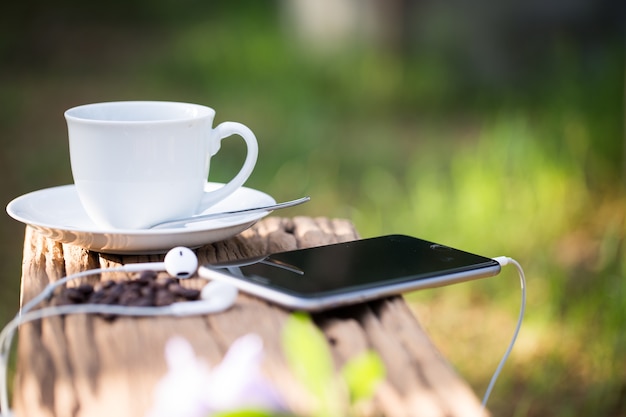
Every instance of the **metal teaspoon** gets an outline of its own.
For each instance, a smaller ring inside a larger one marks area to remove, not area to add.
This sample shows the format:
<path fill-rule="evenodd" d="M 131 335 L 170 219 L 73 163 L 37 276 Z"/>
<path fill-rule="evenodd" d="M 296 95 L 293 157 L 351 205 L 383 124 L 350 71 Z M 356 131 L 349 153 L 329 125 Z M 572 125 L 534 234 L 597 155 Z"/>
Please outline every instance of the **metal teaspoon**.
<path fill-rule="evenodd" d="M 298 205 L 310 201 L 309 195 L 301 198 L 285 202 L 269 205 L 243 209 L 223 212 L 211 213 L 203 215 L 198 215 L 186 218 L 171 220 L 155 224 L 149 228 L 151 229 L 157 229 L 174 227 L 196 222 L 223 218 L 237 215 L 244 214 L 281 209 Z"/>

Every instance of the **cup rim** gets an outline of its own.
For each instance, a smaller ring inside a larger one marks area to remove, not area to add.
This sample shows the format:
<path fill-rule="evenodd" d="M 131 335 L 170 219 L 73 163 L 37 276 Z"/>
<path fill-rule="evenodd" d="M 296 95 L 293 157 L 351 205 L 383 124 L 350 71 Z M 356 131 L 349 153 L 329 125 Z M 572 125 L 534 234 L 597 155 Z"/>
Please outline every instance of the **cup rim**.
<path fill-rule="evenodd" d="M 69 109 L 64 112 L 64 117 L 69 121 L 88 123 L 117 124 L 143 124 L 147 123 L 151 124 L 160 123 L 175 123 L 196 120 L 207 117 L 215 117 L 215 110 L 207 106 L 192 103 L 172 101 L 132 100 L 130 101 L 115 101 L 91 103 L 75 106 Z M 180 108 L 181 107 L 191 108 L 196 110 L 183 117 L 155 119 L 120 119 L 90 116 L 88 112 L 100 109 L 104 109 L 112 107 L 119 107 L 121 106 L 133 107 L 140 106 L 164 107 L 167 106 Z"/>

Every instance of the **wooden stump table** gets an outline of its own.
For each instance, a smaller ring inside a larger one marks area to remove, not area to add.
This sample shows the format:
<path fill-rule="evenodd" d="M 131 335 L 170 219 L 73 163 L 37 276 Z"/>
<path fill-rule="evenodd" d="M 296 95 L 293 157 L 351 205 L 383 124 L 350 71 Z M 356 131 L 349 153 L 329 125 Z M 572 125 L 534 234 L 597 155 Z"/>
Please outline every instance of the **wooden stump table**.
<path fill-rule="evenodd" d="M 119 317 L 112 321 L 98 316 L 81 314 L 44 319 L 20 326 L 17 353 L 17 369 L 13 384 L 13 408 L 17 416 L 37 416 L 80 417 L 84 416 L 135 417 L 144 415 L 154 400 L 154 387 L 166 372 L 164 348 L 166 341 L 174 335 L 182 336 L 190 342 L 196 353 L 212 365 L 219 362 L 234 340 L 248 333 L 257 333 L 264 342 L 263 374 L 274 384 L 292 412 L 303 415 L 311 411 L 311 405 L 287 364 L 281 346 L 281 330 L 291 312 L 257 298 L 240 293 L 235 305 L 225 312 L 200 316 L 143 318 Z M 485 414 L 473 392 L 438 352 L 401 297 L 393 297 L 368 303 L 312 315 L 313 321 L 325 335 L 337 370 L 349 359 L 368 349 L 378 352 L 386 368 L 386 378 L 379 386 L 365 413 L 374 416 L 477 416 Z M 268 217 L 236 237 L 204 246 L 196 250 L 200 263 L 232 260 L 280 251 L 357 239 L 358 233 L 349 221 L 323 218 L 296 217 L 292 219 Z M 161 261 L 163 256 L 119 256 L 102 254 L 48 240 L 27 226 L 26 231 L 21 289 L 21 305 L 41 292 L 46 285 L 70 274 L 87 269 L 118 266 L 127 263 Z M 192 286 L 201 286 L 206 282 L 194 277 L 183 284 Z M 80 281 L 94 283 L 102 278 L 97 276 Z M 132 274 L 126 274 L 114 279 L 130 279 Z"/>

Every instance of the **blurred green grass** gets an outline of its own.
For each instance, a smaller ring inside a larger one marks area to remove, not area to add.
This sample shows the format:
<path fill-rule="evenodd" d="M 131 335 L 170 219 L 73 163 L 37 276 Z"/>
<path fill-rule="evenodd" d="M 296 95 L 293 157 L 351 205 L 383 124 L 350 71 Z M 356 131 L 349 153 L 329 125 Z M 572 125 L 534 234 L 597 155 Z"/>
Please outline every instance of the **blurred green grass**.
<path fill-rule="evenodd" d="M 67 29 L 74 38 L 43 61 L 15 67 L 5 66 L 0 72 L 0 119 L 2 147 L 0 194 L 7 200 L 32 190 L 71 182 L 63 110 L 80 103 L 123 99 L 159 99 L 197 102 L 217 108 L 217 121 L 234 120 L 248 124 L 258 136 L 261 150 L 257 169 L 247 185 L 266 191 L 279 200 L 310 194 L 312 202 L 280 214 L 343 217 L 352 219 L 363 237 L 402 232 L 490 256 L 507 255 L 518 259 L 528 272 L 529 306 L 519 342 L 495 389 L 489 406 L 496 415 L 626 415 L 626 337 L 621 329 L 626 319 L 624 279 L 626 272 L 623 159 L 623 41 L 614 39 L 596 52 L 596 66 L 587 64 L 577 44 L 563 39 L 550 48 L 552 58 L 535 81 L 507 86 L 474 85 L 437 53 L 398 55 L 384 49 L 359 45 L 339 53 L 317 56 L 286 35 L 279 21 L 258 6 L 242 13 L 222 11 L 214 16 L 177 21 L 164 28 L 122 26 L 111 39 L 106 25 Z M 519 306 L 519 289 L 514 272 L 505 270 L 500 277 L 408 295 L 411 305 L 445 355 L 481 396 L 511 335 Z M 17 310 L 23 226 L 9 219 L 1 220 L 2 323 Z M 241 162 L 241 146 L 227 142 L 212 167 L 211 180 L 226 180 Z M 81 41 L 80 30 L 91 35 Z"/>

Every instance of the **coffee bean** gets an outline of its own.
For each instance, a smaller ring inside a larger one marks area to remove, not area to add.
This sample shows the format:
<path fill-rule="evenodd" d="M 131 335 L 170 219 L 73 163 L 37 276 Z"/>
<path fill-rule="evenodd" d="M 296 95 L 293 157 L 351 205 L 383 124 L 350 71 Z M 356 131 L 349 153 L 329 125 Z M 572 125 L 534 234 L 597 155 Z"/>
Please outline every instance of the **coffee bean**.
<path fill-rule="evenodd" d="M 94 303 L 99 304 L 97 303 L 102 303 L 102 301 L 106 296 L 106 294 L 104 290 L 98 290 L 93 292 L 90 296 L 88 300 L 89 303 Z"/>
<path fill-rule="evenodd" d="M 119 297 L 125 290 L 125 285 L 122 283 L 117 283 L 109 288 L 108 289 L 108 294 L 115 297 Z"/>
<path fill-rule="evenodd" d="M 132 302 L 137 299 L 141 297 L 140 291 L 135 289 L 129 288 L 123 292 L 119 297 L 118 301 L 120 305 L 131 305 Z"/>
<path fill-rule="evenodd" d="M 168 277 L 161 281 L 161 284 L 165 287 L 169 286 L 171 284 L 179 284 L 179 279 L 170 277 Z"/>
<path fill-rule="evenodd" d="M 95 292 L 91 298 L 90 297 L 90 302 L 102 304 L 117 304 L 120 296 L 124 291 L 124 285 L 122 284 L 114 283 L 114 284 L 100 291 Z"/>
<path fill-rule="evenodd" d="M 175 302 L 176 300 L 175 296 L 171 293 L 165 289 L 159 289 L 156 293 L 154 299 L 154 305 L 157 306 L 164 306 L 169 305 Z"/>
<path fill-rule="evenodd" d="M 146 270 L 148 271 L 142 271 L 139 275 L 139 276 L 135 281 L 140 283 L 145 284 L 155 281 L 158 275 L 155 271 L 150 271 Z"/>
<path fill-rule="evenodd" d="M 94 291 L 94 287 L 90 284 L 84 283 L 75 288 L 77 289 L 76 290 L 81 292 L 82 293 L 86 296 L 88 296 Z"/>
<path fill-rule="evenodd" d="M 166 306 L 176 302 L 197 300 L 200 296 L 200 290 L 188 288 L 180 284 L 180 279 L 170 277 L 161 279 L 155 271 L 145 271 L 138 274 L 137 279 L 116 282 L 112 280 L 102 281 L 95 285 L 83 284 L 76 287 L 65 288 L 51 301 L 57 305 L 89 303 L 143 307 L 156 306 Z M 116 315 L 100 315 L 110 321 L 114 319 Z"/>
<path fill-rule="evenodd" d="M 197 300 L 200 294 L 199 290 L 187 288 L 177 283 L 172 283 L 167 286 L 167 288 L 171 293 L 175 295 L 183 298 L 186 300 Z"/>
<path fill-rule="evenodd" d="M 107 289 L 117 284 L 114 280 L 108 280 L 104 282 L 103 281 L 102 287 L 103 289 Z"/>
<path fill-rule="evenodd" d="M 156 292 L 157 288 L 156 286 L 144 286 L 139 289 L 141 296 L 151 298 L 153 297 L 155 292 Z"/>
<path fill-rule="evenodd" d="M 63 291 L 64 296 L 69 300 L 75 303 L 83 303 L 87 298 L 85 294 L 77 289 L 78 288 L 65 288 Z"/>
<path fill-rule="evenodd" d="M 141 296 L 128 302 L 128 306 L 139 307 L 147 307 L 154 306 L 153 299 L 150 297 Z"/>

